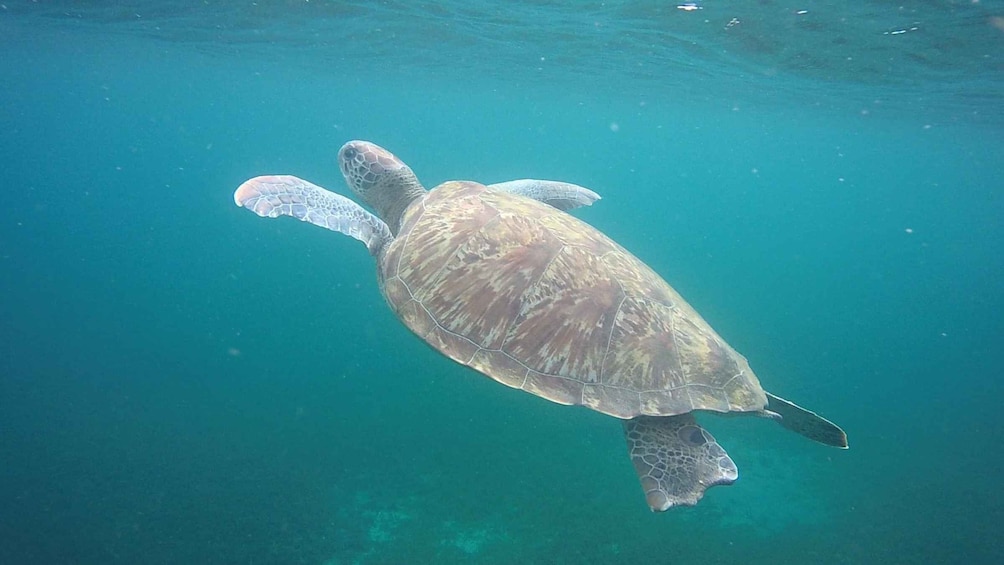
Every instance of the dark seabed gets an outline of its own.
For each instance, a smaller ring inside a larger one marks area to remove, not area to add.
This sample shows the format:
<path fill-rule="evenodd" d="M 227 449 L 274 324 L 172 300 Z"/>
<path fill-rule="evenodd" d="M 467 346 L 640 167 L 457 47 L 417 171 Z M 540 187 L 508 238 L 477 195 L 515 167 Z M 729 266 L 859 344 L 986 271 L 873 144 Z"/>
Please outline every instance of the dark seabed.
<path fill-rule="evenodd" d="M 1004 491 L 1000 486 L 1004 424 L 1004 1 L 879 2 L 707 1 L 700 11 L 658 1 L 556 2 L 125 1 L 7 1 L 0 8 L 0 153 L 7 182 L 0 214 L 0 564 L 746 563 L 793 564 L 1004 563 Z M 378 292 L 373 261 L 357 241 L 288 219 L 264 220 L 233 205 L 232 191 L 249 176 L 291 173 L 348 194 L 333 157 L 348 139 L 370 139 L 396 152 L 430 187 L 446 179 L 557 178 L 594 188 L 605 199 L 576 214 L 605 231 L 667 278 L 752 365 L 767 388 L 840 422 L 851 438 L 848 452 L 818 446 L 759 418 L 703 418 L 741 469 L 736 485 L 711 489 L 699 505 L 654 515 L 647 509 L 616 421 L 582 408 L 562 407 L 498 384 L 437 355 L 396 320 Z"/>

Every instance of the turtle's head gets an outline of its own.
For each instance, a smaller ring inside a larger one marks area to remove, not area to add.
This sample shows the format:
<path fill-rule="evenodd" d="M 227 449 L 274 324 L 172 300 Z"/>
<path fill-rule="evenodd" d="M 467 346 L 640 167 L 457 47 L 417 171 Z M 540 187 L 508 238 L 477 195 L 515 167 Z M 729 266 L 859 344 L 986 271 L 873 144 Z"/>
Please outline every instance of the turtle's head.
<path fill-rule="evenodd" d="M 338 154 L 339 167 L 350 189 L 377 213 L 396 236 L 400 226 L 401 216 L 414 199 L 423 197 L 426 191 L 410 168 L 390 152 L 372 143 L 358 140 L 349 142 L 342 146 Z"/>

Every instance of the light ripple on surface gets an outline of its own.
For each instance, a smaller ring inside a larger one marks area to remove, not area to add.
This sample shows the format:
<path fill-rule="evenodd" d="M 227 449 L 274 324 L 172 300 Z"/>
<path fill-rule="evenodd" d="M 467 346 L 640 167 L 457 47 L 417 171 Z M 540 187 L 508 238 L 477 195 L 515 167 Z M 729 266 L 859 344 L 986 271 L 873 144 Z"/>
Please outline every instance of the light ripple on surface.
<path fill-rule="evenodd" d="M 945 2 L 902 6 L 881 2 L 707 2 L 698 10 L 681 10 L 678 2 L 628 1 L 570 3 L 553 1 L 495 3 L 458 1 L 446 2 L 297 2 L 197 3 L 174 1 L 134 1 L 125 6 L 101 2 L 10 3 L 2 13 L 29 26 L 70 26 L 98 32 L 138 35 L 241 57 L 277 56 L 330 72 L 359 71 L 429 78 L 442 77 L 575 85 L 608 91 L 732 99 L 738 96 L 816 104 L 883 102 L 902 105 L 909 111 L 948 107 L 959 116 L 984 122 L 999 121 L 1004 114 L 1004 6 L 999 2 Z"/>

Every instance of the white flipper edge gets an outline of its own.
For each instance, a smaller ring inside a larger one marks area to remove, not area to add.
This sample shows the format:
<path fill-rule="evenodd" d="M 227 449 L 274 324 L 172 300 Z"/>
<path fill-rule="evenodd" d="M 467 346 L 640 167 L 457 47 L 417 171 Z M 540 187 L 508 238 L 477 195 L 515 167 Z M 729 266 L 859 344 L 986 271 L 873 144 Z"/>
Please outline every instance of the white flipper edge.
<path fill-rule="evenodd" d="M 263 217 L 290 216 L 330 230 L 345 234 L 363 242 L 374 257 L 393 237 L 389 228 L 382 220 L 353 201 L 300 178 L 287 175 L 271 175 L 252 178 L 240 185 L 234 194 L 235 203 Z"/>

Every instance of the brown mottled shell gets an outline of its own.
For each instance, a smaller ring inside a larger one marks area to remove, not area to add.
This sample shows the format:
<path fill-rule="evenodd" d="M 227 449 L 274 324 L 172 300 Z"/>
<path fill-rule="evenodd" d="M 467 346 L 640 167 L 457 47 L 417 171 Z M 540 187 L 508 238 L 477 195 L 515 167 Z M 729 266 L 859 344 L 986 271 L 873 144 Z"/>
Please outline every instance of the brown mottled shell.
<path fill-rule="evenodd" d="M 379 271 L 382 291 L 393 310 L 412 331 L 443 354 L 502 383 L 562 404 L 582 404 L 609 415 L 627 419 L 640 415 L 675 415 L 698 409 L 726 412 L 759 410 L 766 405 L 766 396 L 746 360 L 729 346 L 660 276 L 601 232 L 573 216 L 542 203 L 470 182 L 447 182 L 407 209 L 399 233 L 380 258 Z"/>

